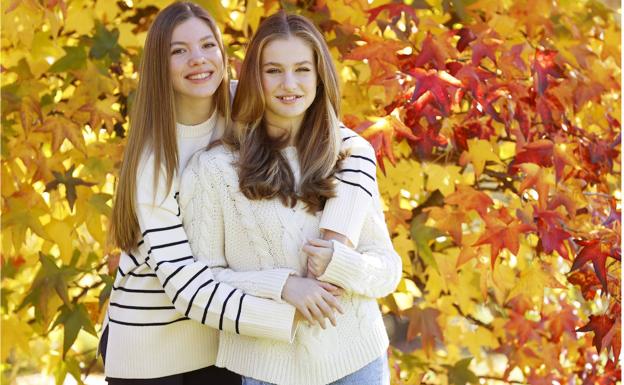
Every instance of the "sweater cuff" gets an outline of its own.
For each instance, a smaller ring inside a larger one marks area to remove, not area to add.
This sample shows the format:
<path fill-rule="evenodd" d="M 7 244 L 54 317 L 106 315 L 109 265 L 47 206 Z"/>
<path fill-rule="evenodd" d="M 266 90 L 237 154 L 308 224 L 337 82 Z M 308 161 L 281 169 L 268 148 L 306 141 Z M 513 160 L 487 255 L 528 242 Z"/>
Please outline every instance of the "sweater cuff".
<path fill-rule="evenodd" d="M 354 250 L 340 242 L 332 240 L 333 248 L 332 258 L 325 271 L 318 279 L 319 280 L 331 283 L 341 287 L 345 288 L 347 282 L 351 280 L 354 274 L 354 267 L 359 265 L 361 261 L 359 254 Z"/>
<path fill-rule="evenodd" d="M 240 322 L 241 334 L 262 338 L 266 338 L 291 343 L 293 342 L 297 327 L 298 322 L 295 322 L 295 307 L 286 303 L 278 303 L 274 301 L 259 298 L 251 296 L 246 296 L 244 300 Z"/>
<path fill-rule="evenodd" d="M 351 194 L 345 189 L 343 191 L 337 190 L 338 196 L 327 201 L 323 210 L 321 220 L 319 225 L 320 229 L 330 230 L 345 236 L 350 240 L 354 247 L 357 247 L 364 221 L 370 204 L 370 197 L 362 193 Z M 342 195 L 349 195 L 349 199 L 338 199 Z"/>
<path fill-rule="evenodd" d="M 282 268 L 278 269 L 262 271 L 263 276 L 260 282 L 255 283 L 259 290 L 259 296 L 266 298 L 269 298 L 280 303 L 285 303 L 282 299 L 282 291 L 287 279 L 291 275 L 297 275 L 296 271 L 292 269 Z"/>

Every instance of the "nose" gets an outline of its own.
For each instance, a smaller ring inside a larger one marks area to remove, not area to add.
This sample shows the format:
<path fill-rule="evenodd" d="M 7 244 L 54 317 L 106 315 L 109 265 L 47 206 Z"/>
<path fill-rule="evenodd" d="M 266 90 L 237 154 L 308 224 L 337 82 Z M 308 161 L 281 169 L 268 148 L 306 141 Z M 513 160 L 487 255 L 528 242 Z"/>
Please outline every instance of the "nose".
<path fill-rule="evenodd" d="M 189 65 L 194 66 L 205 64 L 207 60 L 205 56 L 202 52 L 196 51 L 193 51 L 189 60 Z"/>
<path fill-rule="evenodd" d="M 291 90 L 295 89 L 297 85 L 295 77 L 293 73 L 289 71 L 284 72 L 283 84 L 283 88 L 287 90 Z"/>

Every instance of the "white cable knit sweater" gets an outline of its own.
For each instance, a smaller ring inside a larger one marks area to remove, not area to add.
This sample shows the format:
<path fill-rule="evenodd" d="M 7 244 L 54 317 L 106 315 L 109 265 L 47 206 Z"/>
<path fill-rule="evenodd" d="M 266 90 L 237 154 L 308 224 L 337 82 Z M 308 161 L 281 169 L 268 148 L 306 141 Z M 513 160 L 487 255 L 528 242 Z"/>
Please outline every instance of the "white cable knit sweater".
<path fill-rule="evenodd" d="M 375 183 L 372 189 L 373 205 L 364 206 L 364 222 L 355 251 L 338 242 L 333 242 L 334 253 L 325 273 L 320 279 L 345 288 L 345 294 L 340 298 L 346 314 L 338 316 L 337 325 L 326 330 L 301 322 L 293 344 L 223 332 L 220 338 L 217 364 L 243 375 L 278 384 L 307 385 L 326 384 L 358 370 L 383 354 L 388 345 L 388 340 L 376 298 L 385 296 L 394 290 L 401 276 L 401 260 L 393 248 L 384 221 L 379 194 Z M 319 215 L 309 214 L 301 201 L 293 208 L 284 207 L 278 199 L 249 201 L 239 190 L 237 171 L 233 165 L 236 157 L 224 147 L 220 146 L 193 157 L 182 177 L 180 202 L 184 223 L 194 255 L 200 256 L 207 265 L 211 266 L 217 280 L 239 288 L 249 294 L 280 300 L 282 291 L 267 292 L 266 285 L 259 286 L 249 275 L 267 273 L 262 281 L 266 283 L 271 278 L 268 273 L 276 269 L 292 269 L 295 273 L 304 274 L 306 263 L 301 248 L 307 238 L 319 237 Z M 296 150 L 291 147 L 283 151 L 297 178 L 299 167 Z M 278 288 L 283 282 L 276 283 L 273 287 Z"/>

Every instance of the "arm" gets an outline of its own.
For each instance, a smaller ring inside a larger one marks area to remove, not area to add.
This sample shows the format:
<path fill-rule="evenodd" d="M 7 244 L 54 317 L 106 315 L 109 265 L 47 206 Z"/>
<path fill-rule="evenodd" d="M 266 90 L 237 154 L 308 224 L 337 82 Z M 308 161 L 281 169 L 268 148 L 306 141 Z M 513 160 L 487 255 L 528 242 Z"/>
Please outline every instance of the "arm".
<path fill-rule="evenodd" d="M 154 172 L 152 157 L 147 157 L 139 170 L 137 179 L 137 216 L 143 238 L 139 243 L 139 247 L 147 252 L 140 255 L 148 255 L 143 262 L 137 259 L 136 264 L 146 263 L 156 274 L 166 293 L 171 299 L 177 311 L 190 318 L 212 327 L 250 336 L 275 339 L 285 341 L 292 341 L 295 309 L 290 305 L 248 295 L 237 289 L 216 280 L 207 264 L 194 258 L 179 216 L 180 212 L 174 191 L 177 184 L 173 184 L 174 189 L 167 189 L 164 176 L 159 178 L 155 194 L 151 188 Z"/>
<path fill-rule="evenodd" d="M 369 207 L 371 207 L 373 194 L 376 187 L 376 170 L 375 153 L 370 143 L 350 129 L 343 127 L 341 131 L 342 142 L 341 147 L 341 152 L 345 152 L 349 155 L 341 162 L 340 167 L 336 175 L 336 196 L 326 202 L 321 219 L 320 226 L 323 231 L 324 239 L 335 239 L 344 243 L 347 239 L 352 245 L 356 245 Z"/>

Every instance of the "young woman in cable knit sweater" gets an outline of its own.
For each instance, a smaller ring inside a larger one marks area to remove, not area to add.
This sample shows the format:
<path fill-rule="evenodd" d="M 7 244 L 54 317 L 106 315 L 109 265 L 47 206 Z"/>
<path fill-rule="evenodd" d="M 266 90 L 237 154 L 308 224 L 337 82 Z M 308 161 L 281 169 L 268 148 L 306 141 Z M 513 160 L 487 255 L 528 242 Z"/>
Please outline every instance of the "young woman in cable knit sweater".
<path fill-rule="evenodd" d="M 225 51 L 218 28 L 206 11 L 191 3 L 175 3 L 161 10 L 148 33 L 141 63 L 139 84 L 135 98 L 128 141 L 122 165 L 112 216 L 112 238 L 122 251 L 99 348 L 105 360 L 105 373 L 110 384 L 188 384 L 197 383 L 240 384 L 240 376 L 215 366 L 219 330 L 288 343 L 293 339 L 295 307 L 276 298 L 270 299 L 277 292 L 287 293 L 292 303 L 308 303 L 321 309 L 308 315 L 311 321 L 324 322 L 339 306 L 331 294 L 333 286 L 312 279 L 286 280 L 293 272 L 293 268 L 283 267 L 250 273 L 244 278 L 254 282 L 255 295 L 227 284 L 227 270 L 216 274 L 207 266 L 205 256 L 192 253 L 182 224 L 178 202 L 179 176 L 193 153 L 206 147 L 211 142 L 221 137 L 230 114 L 230 100 Z M 364 207 L 372 201 L 363 194 L 355 195 L 348 190 L 353 186 L 347 185 L 328 203 L 338 207 L 323 217 L 327 228 L 354 239 L 363 222 L 359 213 L 349 206 L 354 200 Z M 353 146 L 354 151 L 368 152 L 370 148 L 361 145 L 364 139 L 354 138 L 360 145 Z M 216 236 L 219 230 L 208 228 L 202 234 L 206 237 Z M 250 249 L 248 257 L 257 258 L 255 250 Z"/>
<path fill-rule="evenodd" d="M 246 336 L 226 331 L 220 336 L 217 364 L 243 375 L 243 385 L 278 384 L 303 385 L 339 384 L 380 385 L 390 382 L 386 354 L 388 340 L 376 299 L 393 292 L 401 276 L 401 261 L 392 246 L 385 224 L 376 182 L 365 186 L 353 181 L 352 177 L 363 173 L 348 164 L 361 155 L 341 151 L 341 144 L 350 140 L 346 130 L 338 125 L 339 97 L 337 75 L 323 37 L 306 18 L 279 12 L 262 22 L 251 42 L 241 69 L 240 82 L 233 106 L 233 120 L 238 126 L 224 138 L 223 143 L 193 157 L 182 177 L 180 199 L 184 222 L 193 251 L 205 261 L 222 280 L 251 294 L 264 295 L 261 285 L 247 278 L 250 273 L 284 269 L 293 271 L 286 283 L 308 273 L 342 288 L 344 292 L 340 298 L 343 314 L 337 316 L 335 326 L 324 329 L 318 324 L 300 323 L 293 343 Z M 320 240 L 321 209 L 337 209 L 329 205 L 340 184 L 348 185 L 372 198 L 374 204 L 357 207 L 364 219 L 361 231 L 353 240 L 354 249 L 336 241 Z M 273 298 L 279 300 L 280 294 L 276 292 Z M 281 295 L 288 301 L 286 290 Z M 372 172 L 366 179 L 374 179 Z"/>

